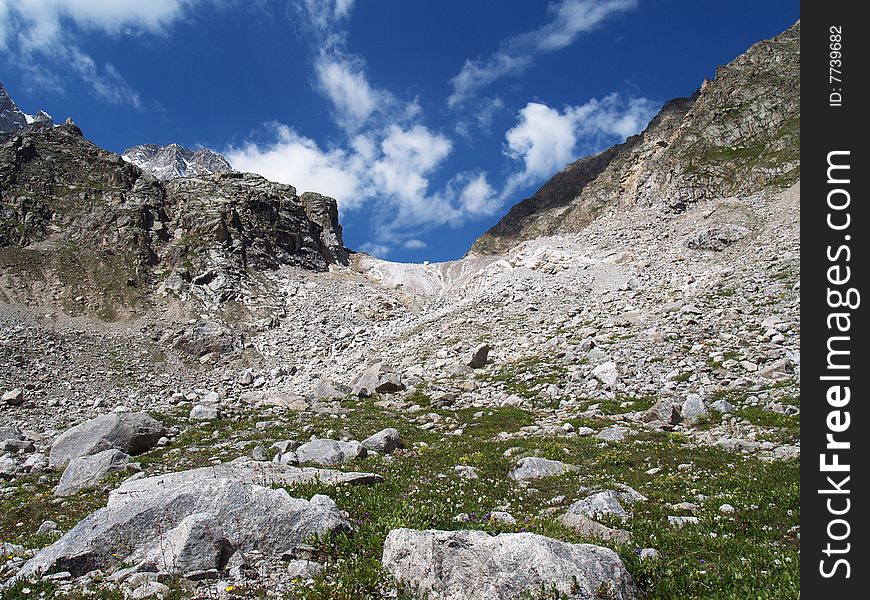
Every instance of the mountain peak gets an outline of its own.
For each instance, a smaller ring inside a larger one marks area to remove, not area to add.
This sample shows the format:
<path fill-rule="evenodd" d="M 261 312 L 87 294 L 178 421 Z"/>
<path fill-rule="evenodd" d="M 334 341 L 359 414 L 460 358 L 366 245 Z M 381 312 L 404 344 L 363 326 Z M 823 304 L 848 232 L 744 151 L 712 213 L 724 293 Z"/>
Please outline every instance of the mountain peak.
<path fill-rule="evenodd" d="M 0 81 L 0 133 L 8 133 L 22 128 L 34 123 L 53 124 L 52 117 L 44 111 L 40 110 L 35 115 L 31 115 L 22 111 L 11 97 Z"/>
<path fill-rule="evenodd" d="M 129 162 L 134 164 L 161 180 L 167 180 L 185 177 L 197 177 L 215 173 L 232 171 L 232 167 L 225 157 L 207 148 L 203 148 L 193 151 L 175 143 L 164 146 L 160 146 L 156 144 L 143 144 L 131 147 L 123 152 L 122 157 Z"/>

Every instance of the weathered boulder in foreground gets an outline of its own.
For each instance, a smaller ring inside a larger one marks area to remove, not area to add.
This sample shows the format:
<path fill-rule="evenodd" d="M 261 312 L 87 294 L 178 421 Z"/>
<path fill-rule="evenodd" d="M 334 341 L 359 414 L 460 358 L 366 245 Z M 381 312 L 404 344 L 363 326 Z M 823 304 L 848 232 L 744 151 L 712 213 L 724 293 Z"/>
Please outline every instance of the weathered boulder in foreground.
<path fill-rule="evenodd" d="M 310 501 L 290 497 L 286 490 L 269 488 L 242 480 L 225 477 L 235 472 L 244 478 L 255 475 L 254 461 L 247 461 L 226 469 L 206 468 L 131 481 L 110 493 L 107 506 L 92 513 L 52 545 L 40 551 L 24 565 L 18 576 L 28 577 L 41 572 L 69 571 L 75 577 L 97 569 L 111 571 L 125 564 L 134 564 L 139 571 L 166 571 L 183 575 L 186 569 L 198 570 L 223 569 L 233 552 L 256 550 L 278 557 L 309 540 L 350 526 L 336 506 L 327 496 L 314 496 Z M 292 468 L 263 463 L 264 477 L 286 472 L 287 478 L 276 481 L 292 480 Z M 296 480 L 317 480 L 317 473 L 308 472 Z M 324 471 L 322 481 L 330 474 Z"/>
<path fill-rule="evenodd" d="M 93 455 L 108 449 L 116 449 L 131 455 L 142 453 L 154 447 L 159 439 L 166 435 L 167 429 L 157 421 L 145 413 L 141 412 L 112 413 L 104 414 L 66 430 L 55 441 L 51 449 L 49 460 L 52 467 L 62 467 L 77 457 Z"/>
<path fill-rule="evenodd" d="M 386 537 L 382 561 L 384 566 L 397 580 L 425 598 L 443 600 L 485 600 L 519 598 L 524 594 L 539 594 L 543 588 L 549 591 L 554 587 L 568 599 L 589 600 L 605 597 L 617 600 L 637 599 L 637 589 L 630 575 L 616 553 L 606 548 L 588 544 L 572 544 L 530 533 L 509 533 L 492 536 L 482 531 L 420 531 L 408 529 L 394 529 Z"/>
<path fill-rule="evenodd" d="M 103 451 L 91 456 L 81 456 L 70 461 L 54 491 L 54 496 L 66 496 L 74 494 L 81 490 L 94 487 L 110 473 L 127 469 L 130 456 L 115 448 Z"/>

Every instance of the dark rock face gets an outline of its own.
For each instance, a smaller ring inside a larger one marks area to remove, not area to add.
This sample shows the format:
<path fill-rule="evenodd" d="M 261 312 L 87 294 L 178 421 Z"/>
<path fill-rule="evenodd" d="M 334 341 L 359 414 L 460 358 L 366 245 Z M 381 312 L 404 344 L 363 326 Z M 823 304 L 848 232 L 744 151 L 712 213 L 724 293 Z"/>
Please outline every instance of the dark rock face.
<path fill-rule="evenodd" d="M 184 177 L 198 177 L 220 172 L 227 172 L 232 171 L 232 167 L 225 157 L 209 149 L 205 148 L 193 151 L 177 144 L 172 144 L 162 147 L 155 144 L 144 144 L 129 148 L 123 152 L 122 157 L 158 179 L 165 180 Z"/>
<path fill-rule="evenodd" d="M 605 210 L 636 205 L 661 206 L 663 211 L 682 211 L 700 201 L 757 192 L 767 188 L 785 188 L 799 179 L 800 121 L 800 22 L 777 37 L 757 43 L 729 64 L 717 70 L 714 80 L 705 82 L 693 96 L 668 102 L 642 133 L 600 153 L 572 163 L 541 187 L 533 196 L 515 205 L 506 216 L 475 242 L 470 251 L 482 254 L 498 254 L 527 239 L 581 230 Z"/>
<path fill-rule="evenodd" d="M 70 121 L 57 127 L 34 123 L 11 134 L 0 135 L 0 270 L 19 268 L 25 262 L 33 268 L 68 269 L 67 279 L 95 278 L 94 287 L 124 296 L 145 284 L 162 282 L 175 291 L 185 286 L 205 289 L 220 302 L 238 298 L 242 284 L 263 271 L 286 265 L 323 272 L 332 264 L 347 262 L 335 200 L 312 193 L 300 198 L 292 186 L 274 183 L 256 175 L 230 172 L 160 181 L 119 156 L 103 150 L 86 140 L 77 126 Z M 62 285 L 70 284 L 58 273 Z"/>
<path fill-rule="evenodd" d="M 48 124 L 52 124 L 52 120 L 51 116 L 41 110 L 35 115 L 28 115 L 21 110 L 7 92 L 2 83 L 0 83 L 0 134 L 14 131 L 25 127 L 32 123 Z"/>

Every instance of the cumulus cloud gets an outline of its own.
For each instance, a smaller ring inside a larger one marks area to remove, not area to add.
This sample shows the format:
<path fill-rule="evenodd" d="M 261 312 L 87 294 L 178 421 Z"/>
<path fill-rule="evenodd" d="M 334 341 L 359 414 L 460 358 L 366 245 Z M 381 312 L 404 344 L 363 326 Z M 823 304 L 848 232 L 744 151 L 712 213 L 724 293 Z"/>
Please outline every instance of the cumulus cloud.
<path fill-rule="evenodd" d="M 538 181 L 555 173 L 578 156 L 592 154 L 611 144 L 620 142 L 641 130 L 656 113 L 660 104 L 645 98 L 624 98 L 615 92 L 601 99 L 592 99 L 580 106 L 569 106 L 560 111 L 541 103 L 530 102 L 519 112 L 517 124 L 505 134 L 506 146 L 505 152 L 510 158 L 523 162 L 523 169 L 512 176 L 505 190 L 510 191 L 526 183 Z"/>
<path fill-rule="evenodd" d="M 475 60 L 468 59 L 459 73 L 450 80 L 453 89 L 447 104 L 452 107 L 460 105 L 502 77 L 520 74 L 533 65 L 537 56 L 562 49 L 570 45 L 580 34 L 593 29 L 613 15 L 635 8 L 638 0 L 561 0 L 548 7 L 548 21 L 537 29 L 514 36 L 502 42 L 498 50 L 489 57 Z"/>
<path fill-rule="evenodd" d="M 225 150 L 224 155 L 237 170 L 257 173 L 271 180 L 295 186 L 299 192 L 314 191 L 336 198 L 343 209 L 351 210 L 360 207 L 367 194 L 365 183 L 360 176 L 362 155 L 340 149 L 324 150 L 312 139 L 299 135 L 296 131 L 283 124 L 271 123 L 266 125 L 272 132 L 274 138 L 260 146 L 252 141 Z"/>
<path fill-rule="evenodd" d="M 410 250 L 417 250 L 426 248 L 428 245 L 424 241 L 414 238 L 413 238 L 406 241 L 402 244 L 402 248 Z"/>

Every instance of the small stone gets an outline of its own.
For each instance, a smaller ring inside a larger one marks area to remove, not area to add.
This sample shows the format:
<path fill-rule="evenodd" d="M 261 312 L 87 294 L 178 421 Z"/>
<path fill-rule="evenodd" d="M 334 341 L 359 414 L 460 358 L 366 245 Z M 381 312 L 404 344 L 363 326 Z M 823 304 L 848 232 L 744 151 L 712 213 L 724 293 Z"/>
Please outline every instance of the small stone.
<path fill-rule="evenodd" d="M 221 413 L 219 407 L 208 405 L 198 404 L 193 407 L 190 413 L 189 418 L 193 420 L 208 421 L 216 420 L 221 417 Z"/>
<path fill-rule="evenodd" d="M 719 507 L 719 512 L 723 514 L 732 514 L 735 512 L 735 508 L 731 504 L 725 503 Z"/>
<path fill-rule="evenodd" d="M 21 406 L 24 402 L 24 393 L 22 389 L 18 388 L 15 388 L 6 392 L 2 396 L 2 402 L 8 405 L 13 406 Z"/>

